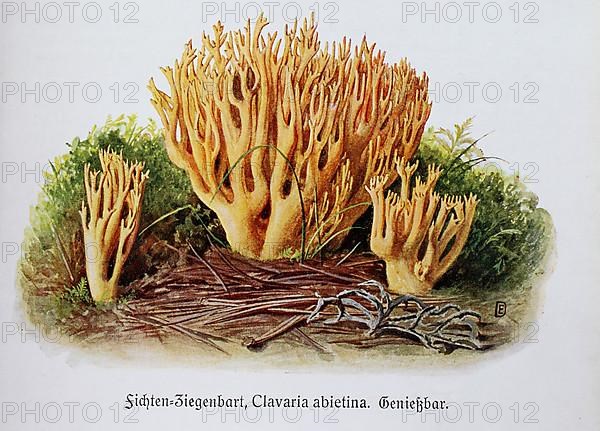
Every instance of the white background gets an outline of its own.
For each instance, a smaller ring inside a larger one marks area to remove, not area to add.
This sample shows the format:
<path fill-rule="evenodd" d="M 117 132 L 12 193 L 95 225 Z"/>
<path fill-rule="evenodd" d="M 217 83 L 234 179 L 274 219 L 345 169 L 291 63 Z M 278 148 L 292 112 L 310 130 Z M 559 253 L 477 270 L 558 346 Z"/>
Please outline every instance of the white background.
<path fill-rule="evenodd" d="M 103 408 L 97 427 L 214 429 L 219 425 L 232 428 L 314 429 L 325 425 L 322 416 L 315 422 L 313 412 L 304 414 L 295 425 L 278 411 L 269 418 L 266 413 L 253 424 L 236 415 L 204 417 L 194 411 L 156 410 L 136 414 L 137 424 L 114 423 L 110 405 L 123 402 L 127 393 L 253 394 L 294 395 L 345 394 L 369 398 L 374 407 L 380 395 L 427 395 L 460 403 L 463 412 L 456 424 L 413 416 L 403 421 L 399 413 L 346 411 L 336 415 L 338 429 L 363 429 L 371 426 L 416 429 L 559 429 L 600 430 L 598 300 L 598 152 L 599 77 L 598 54 L 600 7 L 595 1 L 500 2 L 490 7 L 485 1 L 475 4 L 472 18 L 464 2 L 437 5 L 438 11 L 422 16 L 424 4 L 392 1 L 343 1 L 331 2 L 273 3 L 271 29 L 279 29 L 297 13 L 319 10 L 321 40 L 333 41 L 349 35 L 356 42 L 365 34 L 386 52 L 389 62 L 406 56 L 418 70 L 426 70 L 433 85 L 438 82 L 438 102 L 434 105 L 429 125 L 449 126 L 475 114 L 475 135 L 495 131 L 481 143 L 485 152 L 519 164 L 534 163 L 538 169 L 530 186 L 540 197 L 541 205 L 552 214 L 557 230 L 557 260 L 552 277 L 544 284 L 545 300 L 539 320 L 538 342 L 489 356 L 474 364 L 447 368 L 397 367 L 375 368 L 367 362 L 344 366 L 323 362 L 310 368 L 269 368 L 259 359 L 241 364 L 207 365 L 199 358 L 186 363 L 138 359 L 134 361 L 94 360 L 94 355 L 79 357 L 63 347 L 5 334 L 6 323 L 23 322 L 15 280 L 16 255 L 3 255 L 0 264 L 0 318 L 4 323 L 0 359 L 0 400 L 5 410 L 17 403 L 20 412 L 0 423 L 0 429 L 82 429 L 96 414 L 92 407 L 84 418 L 80 406 L 93 401 Z M 22 16 L 22 3 L 1 2 L 4 14 L 0 27 L 0 82 L 41 88 L 39 94 L 3 94 L 0 106 L 0 158 L 2 162 L 0 233 L 2 245 L 20 242 L 39 189 L 37 175 L 23 173 L 67 150 L 64 144 L 77 135 L 85 136 L 91 125 L 103 123 L 108 114 L 138 113 L 140 118 L 157 117 L 150 106 L 146 84 L 150 76 L 159 76 L 159 66 L 172 64 L 190 37 L 199 45 L 201 35 L 217 18 L 223 20 L 227 30 L 243 26 L 244 13 L 254 16 L 255 6 L 189 1 L 160 2 L 155 0 L 130 4 L 99 1 L 102 17 L 92 24 L 97 8 L 74 5 L 73 23 L 69 22 L 69 7 L 58 1 L 61 18 L 54 24 L 57 7 L 27 2 L 29 9 L 39 8 L 39 19 L 34 13 Z M 81 90 L 85 83 L 96 83 L 104 92 L 96 103 L 84 100 Z M 539 423 L 524 423 L 527 403 L 534 403 L 540 408 L 533 416 Z M 138 85 L 134 103 L 124 103 L 126 83 Z M 57 100 L 54 92 L 43 94 L 42 88 L 52 82 L 61 85 L 64 93 Z M 490 423 L 496 414 L 493 404 L 485 414 L 482 405 L 497 402 L 503 412 L 496 425 Z M 486 84 L 503 89 L 501 99 L 492 104 L 495 92 L 481 93 Z M 22 407 L 33 409 L 40 403 L 39 425 L 33 413 L 21 419 Z M 59 403 L 63 415 L 57 424 L 47 423 L 57 412 L 50 403 Z M 73 425 L 69 423 L 67 402 L 76 402 Z M 523 103 L 530 89 L 537 88 L 536 103 Z M 65 82 L 79 83 L 70 102 Z M 470 419 L 466 402 L 480 402 Z M 471 101 L 466 82 L 477 83 Z M 517 100 L 511 87 L 516 82 L 522 87 Z M 21 171 L 8 175 L 8 169 L 16 163 Z M 514 404 L 519 403 L 520 415 L 515 423 Z M 137 22 L 123 22 L 130 11 Z M 427 9 L 435 11 L 435 2 L 427 2 Z M 122 90 L 115 99 L 114 82 Z M 498 6 L 503 15 L 495 22 Z M 450 91 L 460 86 L 463 95 Z M 115 24 L 115 8 L 121 12 Z M 515 8 L 521 11 L 515 23 Z"/>

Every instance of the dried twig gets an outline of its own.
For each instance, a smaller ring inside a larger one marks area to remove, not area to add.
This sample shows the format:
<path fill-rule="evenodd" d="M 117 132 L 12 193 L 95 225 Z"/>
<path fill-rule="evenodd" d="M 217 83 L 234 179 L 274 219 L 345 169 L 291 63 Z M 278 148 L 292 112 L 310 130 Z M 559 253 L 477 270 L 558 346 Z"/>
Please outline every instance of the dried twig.
<path fill-rule="evenodd" d="M 334 324 L 345 321 L 360 323 L 368 327 L 368 336 L 375 337 L 382 336 L 387 333 L 415 339 L 425 346 L 443 352 L 448 353 L 457 348 L 476 350 L 481 349 L 478 339 L 478 330 L 476 322 L 481 319 L 479 313 L 469 310 L 461 310 L 459 306 L 452 304 L 426 306 L 420 298 L 410 295 L 404 295 L 392 300 L 381 283 L 371 280 L 360 284 L 360 286 L 374 285 L 379 287 L 379 298 L 363 289 L 346 290 L 333 297 L 325 298 L 319 298 L 317 305 L 307 320 L 308 324 L 320 320 L 322 312 L 330 305 L 336 306 L 338 315 L 334 318 L 322 320 L 323 324 Z M 392 316 L 400 307 L 413 302 L 417 307 L 417 312 L 411 313 L 405 313 L 398 316 Z M 358 299 L 365 300 L 373 307 L 370 309 L 361 304 Z"/>

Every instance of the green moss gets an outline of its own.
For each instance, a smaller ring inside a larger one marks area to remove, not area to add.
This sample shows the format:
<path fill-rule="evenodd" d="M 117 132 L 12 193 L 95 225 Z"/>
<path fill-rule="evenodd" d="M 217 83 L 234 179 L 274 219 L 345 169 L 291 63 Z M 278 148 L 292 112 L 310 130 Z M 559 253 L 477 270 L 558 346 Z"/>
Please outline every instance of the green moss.
<path fill-rule="evenodd" d="M 81 305 L 93 305 L 93 298 L 92 300 L 88 287 L 86 278 L 81 278 L 81 280 L 71 288 L 67 290 L 58 296 L 62 300 L 68 302 L 72 304 Z"/>
<path fill-rule="evenodd" d="M 81 278 L 79 282 L 61 292 L 50 295 L 53 301 L 51 307 L 49 307 L 50 313 L 48 317 L 55 321 L 60 321 L 71 318 L 75 312 L 80 313 L 84 310 L 92 308 L 94 305 L 93 298 L 92 300 L 88 287 L 86 278 Z"/>
<path fill-rule="evenodd" d="M 171 163 L 164 148 L 162 132 L 158 130 L 154 122 L 150 120 L 146 128 L 137 125 L 135 116 L 121 116 L 115 119 L 109 119 L 103 127 L 93 127 L 86 139 L 75 138 L 68 146 L 69 150 L 67 154 L 57 157 L 52 163 L 52 170 L 46 174 L 43 190 L 45 197 L 38 206 L 45 216 L 56 225 L 78 216 L 79 207 L 84 196 L 83 177 L 83 166 L 88 163 L 93 170 L 100 170 L 98 154 L 99 150 L 109 150 L 121 153 L 125 160 L 144 162 L 145 170 L 150 173 L 144 196 L 142 220 L 142 226 L 146 225 L 167 212 L 189 203 L 193 193 L 186 174 Z"/>

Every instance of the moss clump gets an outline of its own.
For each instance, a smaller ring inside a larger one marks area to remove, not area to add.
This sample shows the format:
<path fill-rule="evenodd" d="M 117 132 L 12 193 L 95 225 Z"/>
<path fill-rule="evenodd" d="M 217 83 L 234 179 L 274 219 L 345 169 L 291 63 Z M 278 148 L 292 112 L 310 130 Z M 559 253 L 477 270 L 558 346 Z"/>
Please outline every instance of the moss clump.
<path fill-rule="evenodd" d="M 87 305 L 85 306 L 93 305 L 94 303 L 89 291 L 86 278 L 82 278 L 80 281 L 71 288 L 58 295 L 58 299 L 65 301 L 72 304 L 79 305 Z"/>
<path fill-rule="evenodd" d="M 81 278 L 79 282 L 75 284 L 71 287 L 65 288 L 62 292 L 58 292 L 50 296 L 51 300 L 51 307 L 48 308 L 47 318 L 51 321 L 65 321 L 68 319 L 72 319 L 74 315 L 87 314 L 94 308 L 94 302 L 90 294 L 86 278 Z"/>
<path fill-rule="evenodd" d="M 143 204 L 142 227 L 175 208 L 188 204 L 193 193 L 186 175 L 171 163 L 164 148 L 162 133 L 151 120 L 146 127 L 141 127 L 137 124 L 135 116 L 121 116 L 115 119 L 109 119 L 103 127 L 94 127 L 85 139 L 75 138 L 68 146 L 70 152 L 54 159 L 51 171 L 46 173 L 43 189 L 44 196 L 36 207 L 36 215 L 58 226 L 64 222 L 71 222 L 74 218 L 79 219 L 78 212 L 84 195 L 83 166 L 88 163 L 93 171 L 100 171 L 99 150 L 109 150 L 121 154 L 126 161 L 138 161 L 144 163 L 145 169 L 150 175 L 145 191 Z"/>
<path fill-rule="evenodd" d="M 149 274 L 161 266 L 175 264 L 179 257 L 168 244 L 190 246 L 199 254 L 211 243 L 227 247 L 223 229 L 213 213 L 195 197 L 186 174 L 170 161 L 163 146 L 162 132 L 151 122 L 145 127 L 138 126 L 135 117 L 121 117 L 94 128 L 85 139 L 75 138 L 69 146 L 69 152 L 52 161 L 52 171 L 47 173 L 39 201 L 31 213 L 31 227 L 26 233 L 20 265 L 21 284 L 32 320 L 51 326 L 70 328 L 90 319 L 103 319 L 104 311 L 94 306 L 85 280 L 84 249 L 79 212 L 84 195 L 83 166 L 89 163 L 93 169 L 99 169 L 98 150 L 109 150 L 121 153 L 126 160 L 143 162 L 150 175 L 144 198 L 141 227 L 143 234 L 128 261 L 121 279 L 122 286 Z M 527 189 L 517 176 L 482 168 L 479 164 L 487 159 L 469 132 L 470 120 L 452 129 L 430 129 L 425 133 L 417 157 L 421 177 L 425 176 L 427 166 L 434 163 L 444 169 L 435 189 L 441 194 L 458 195 L 477 194 L 479 201 L 474 222 L 467 243 L 453 266 L 438 283 L 437 288 L 463 290 L 473 288 L 479 292 L 524 286 L 532 275 L 543 272 L 542 264 L 553 235 L 552 223 L 546 211 L 538 207 L 538 198 Z M 369 212 L 356 223 L 341 252 L 368 250 L 373 212 Z M 291 249 L 285 257 L 298 260 L 299 254 Z"/>

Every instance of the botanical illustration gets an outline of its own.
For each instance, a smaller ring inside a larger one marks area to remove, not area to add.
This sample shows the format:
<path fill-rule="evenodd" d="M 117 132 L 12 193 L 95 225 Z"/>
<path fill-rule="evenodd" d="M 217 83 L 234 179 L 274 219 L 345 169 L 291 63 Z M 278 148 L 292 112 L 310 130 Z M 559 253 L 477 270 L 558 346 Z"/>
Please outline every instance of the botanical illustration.
<path fill-rule="evenodd" d="M 389 64 L 384 53 L 364 38 L 357 46 L 347 39 L 335 43 L 320 41 L 314 19 L 306 19 L 278 32 L 267 33 L 267 20 L 263 16 L 239 30 L 226 31 L 221 23 L 214 24 L 212 35 L 204 34 L 199 49 L 187 42 L 180 58 L 149 81 L 150 100 L 161 122 L 139 125 L 135 115 L 118 117 L 72 141 L 67 153 L 53 160 L 24 240 L 19 279 L 27 312 L 33 322 L 66 335 L 78 345 L 93 346 L 117 345 L 133 341 L 167 350 L 176 345 L 178 354 L 237 356 L 244 354 L 328 358 L 423 356 L 429 354 L 480 354 L 515 341 L 515 336 L 535 317 L 542 278 L 553 249 L 553 227 L 550 217 L 518 175 L 502 171 L 501 158 L 483 155 L 482 141 L 471 136 L 472 120 L 459 121 L 452 129 L 429 126 L 428 75 L 416 71 L 407 60 Z"/>

